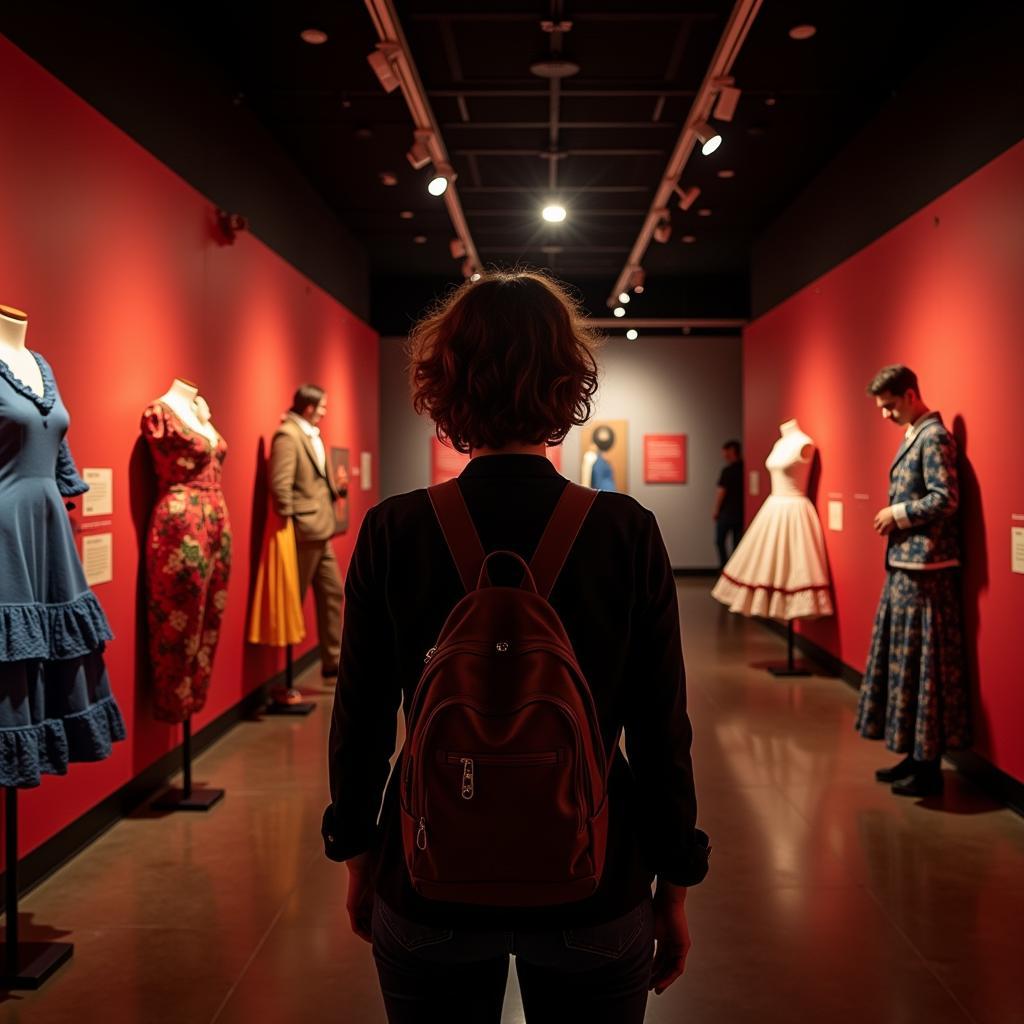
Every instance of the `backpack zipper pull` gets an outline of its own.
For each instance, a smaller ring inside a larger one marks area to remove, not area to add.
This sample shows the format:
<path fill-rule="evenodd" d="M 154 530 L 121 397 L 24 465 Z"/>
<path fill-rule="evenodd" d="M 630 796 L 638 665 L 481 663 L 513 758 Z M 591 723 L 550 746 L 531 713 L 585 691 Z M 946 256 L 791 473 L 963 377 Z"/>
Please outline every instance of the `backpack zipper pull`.
<path fill-rule="evenodd" d="M 463 770 L 461 790 L 461 795 L 464 800 L 471 800 L 474 795 L 474 763 L 472 759 L 467 758 L 463 758 L 461 762 L 463 766 Z"/>
<path fill-rule="evenodd" d="M 418 829 L 416 835 L 416 845 L 419 850 L 425 850 L 427 846 L 427 838 L 425 817 L 421 817 L 419 820 Z"/>

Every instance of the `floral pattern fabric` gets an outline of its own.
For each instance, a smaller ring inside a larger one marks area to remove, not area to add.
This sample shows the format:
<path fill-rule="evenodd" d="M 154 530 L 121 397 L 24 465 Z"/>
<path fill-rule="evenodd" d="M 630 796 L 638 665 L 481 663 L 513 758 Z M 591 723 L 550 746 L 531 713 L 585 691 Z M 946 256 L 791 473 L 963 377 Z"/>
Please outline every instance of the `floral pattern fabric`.
<path fill-rule="evenodd" d="M 877 612 L 869 657 L 860 696 L 856 727 L 866 739 L 884 739 L 889 750 L 911 755 L 918 760 L 933 760 L 948 750 L 964 749 L 970 742 L 969 703 L 965 674 L 958 570 L 909 571 L 890 569 Z"/>
<path fill-rule="evenodd" d="M 231 529 L 220 479 L 227 446 L 220 437 L 215 447 L 203 436 L 189 429 L 169 407 L 158 401 L 147 408 L 142 416 L 142 431 L 148 443 L 158 481 L 159 496 L 152 510 L 146 542 L 149 648 L 154 681 L 154 716 L 164 722 L 179 723 L 201 710 L 205 704 L 226 601 L 231 557 Z"/>

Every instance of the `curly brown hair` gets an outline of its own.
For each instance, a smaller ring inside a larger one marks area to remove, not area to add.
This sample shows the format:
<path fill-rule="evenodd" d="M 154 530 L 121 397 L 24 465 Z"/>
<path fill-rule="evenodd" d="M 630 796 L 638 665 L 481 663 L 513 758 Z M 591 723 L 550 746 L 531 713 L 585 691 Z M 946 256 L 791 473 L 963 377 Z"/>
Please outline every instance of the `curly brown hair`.
<path fill-rule="evenodd" d="M 600 337 L 587 323 L 578 303 L 562 285 L 538 270 L 490 271 L 477 282 L 467 282 L 446 298 L 411 330 L 408 347 L 414 409 L 433 418 L 437 435 L 463 454 L 479 448 L 499 448 L 513 443 L 554 445 L 561 441 L 573 425 L 582 425 L 590 416 L 599 378 L 594 353 Z"/>

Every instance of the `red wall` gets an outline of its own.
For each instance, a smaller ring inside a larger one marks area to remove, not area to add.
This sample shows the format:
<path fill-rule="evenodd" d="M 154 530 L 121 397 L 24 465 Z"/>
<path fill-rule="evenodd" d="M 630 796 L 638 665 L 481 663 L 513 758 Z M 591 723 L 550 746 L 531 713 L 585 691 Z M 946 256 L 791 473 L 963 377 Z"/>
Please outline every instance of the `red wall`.
<path fill-rule="evenodd" d="M 1010 573 L 1010 527 L 1024 525 L 1024 424 L 1019 409 L 1024 381 L 1024 277 L 1024 145 L 1020 143 L 833 270 L 751 324 L 745 332 L 744 380 L 747 457 L 751 467 L 764 460 L 782 421 L 794 415 L 819 444 L 822 471 L 816 499 L 824 524 L 829 495 L 845 501 L 845 531 L 826 533 L 837 602 L 836 618 L 804 626 L 803 632 L 847 664 L 863 670 L 875 607 L 884 577 L 884 542 L 871 531 L 874 513 L 887 503 L 888 467 L 901 439 L 899 429 L 882 421 L 864 387 L 882 365 L 902 361 L 917 370 L 926 402 L 941 411 L 960 439 L 965 457 L 962 479 L 966 542 L 965 603 L 976 703 L 975 750 L 1018 779 L 1024 779 L 1024 674 L 1020 652 L 1024 575 Z M 750 514 L 760 499 L 747 499 Z"/>
<path fill-rule="evenodd" d="M 348 447 L 357 470 L 361 450 L 373 453 L 373 487 L 366 491 L 352 478 L 349 532 L 336 541 L 338 558 L 346 566 L 362 515 L 377 499 L 378 405 L 378 346 L 376 333 L 248 233 L 227 246 L 216 241 L 210 225 L 212 204 L 0 36 L 0 301 L 29 312 L 28 344 L 49 359 L 72 418 L 69 440 L 78 465 L 114 469 L 114 581 L 95 587 L 117 638 L 108 648 L 107 667 L 130 734 L 106 763 L 73 766 L 67 778 L 49 778 L 22 798 L 22 853 L 30 851 L 128 781 L 179 742 L 180 730 L 151 720 L 144 673 L 138 671 L 136 592 L 139 534 L 145 523 L 147 463 L 138 434 L 141 411 L 179 375 L 198 382 L 212 410 L 214 422 L 230 446 L 223 481 L 234 532 L 234 559 L 227 610 L 207 706 L 194 722 L 197 730 L 228 709 L 284 665 L 281 654 L 244 643 L 259 446 L 268 440 L 297 383 L 313 380 L 328 389 L 329 411 L 322 425 L 326 444 Z M 306 608 L 309 637 L 316 637 L 311 599 Z"/>

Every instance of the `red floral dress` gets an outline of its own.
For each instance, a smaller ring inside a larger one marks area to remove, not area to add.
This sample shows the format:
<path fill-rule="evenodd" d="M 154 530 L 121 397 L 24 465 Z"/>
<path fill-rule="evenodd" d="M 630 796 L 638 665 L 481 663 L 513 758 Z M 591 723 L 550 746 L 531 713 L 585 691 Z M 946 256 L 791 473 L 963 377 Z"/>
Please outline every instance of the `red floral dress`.
<path fill-rule="evenodd" d="M 221 437 L 213 447 L 205 437 L 189 429 L 169 407 L 158 400 L 145 409 L 140 426 L 151 453 L 158 482 L 158 497 L 151 514 L 146 544 L 149 646 L 155 687 L 154 716 L 162 721 L 180 723 L 204 707 L 226 599 L 231 553 L 231 532 L 225 500 L 221 487 L 222 467 L 227 448 Z"/>

